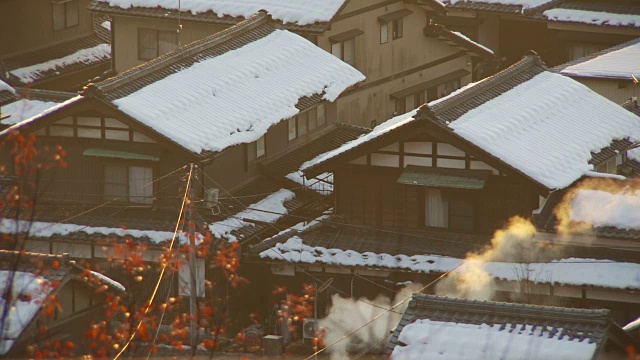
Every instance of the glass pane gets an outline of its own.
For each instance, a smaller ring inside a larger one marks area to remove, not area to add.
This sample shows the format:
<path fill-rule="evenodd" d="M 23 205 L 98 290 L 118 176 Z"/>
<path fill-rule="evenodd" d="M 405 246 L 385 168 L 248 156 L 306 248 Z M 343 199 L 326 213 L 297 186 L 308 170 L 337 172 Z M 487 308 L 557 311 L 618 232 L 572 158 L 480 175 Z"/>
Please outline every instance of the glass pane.
<path fill-rule="evenodd" d="M 350 39 L 345 41 L 344 44 L 344 61 L 349 64 L 353 66 L 355 66 L 355 37 L 354 39 Z"/>
<path fill-rule="evenodd" d="M 102 127 L 101 126 L 101 118 L 95 117 L 78 117 L 77 120 L 77 125 L 82 126 Z"/>
<path fill-rule="evenodd" d="M 177 33 L 172 31 L 160 31 L 159 34 L 158 52 L 158 56 L 165 54 L 174 50 L 177 48 Z"/>
<path fill-rule="evenodd" d="M 342 59 L 342 51 L 341 47 L 342 43 L 333 43 L 331 46 L 331 53 L 335 56 Z"/>
<path fill-rule="evenodd" d="M 127 130 L 105 130 L 105 139 L 114 140 L 129 141 L 129 131 Z"/>
<path fill-rule="evenodd" d="M 292 117 L 294 118 L 290 118 L 288 122 L 288 139 L 291 140 L 297 138 L 297 127 L 296 125 L 297 121 L 297 117 Z"/>
<path fill-rule="evenodd" d="M 301 136 L 307 134 L 308 126 L 308 115 L 310 115 L 306 112 L 301 114 L 298 117 L 298 136 Z"/>
<path fill-rule="evenodd" d="M 258 139 L 256 143 L 256 156 L 257 158 L 261 157 L 265 155 L 265 137 L 264 135 Z"/>
<path fill-rule="evenodd" d="M 74 137 L 74 132 L 72 127 L 52 126 L 49 129 L 50 136 Z"/>
<path fill-rule="evenodd" d="M 65 4 L 66 12 L 66 27 L 70 27 L 77 26 L 79 23 L 79 7 L 78 2 L 77 0 L 73 0 Z"/>
<path fill-rule="evenodd" d="M 59 124 L 64 124 L 73 125 L 73 118 L 71 117 L 67 117 L 57 121 L 56 123 Z"/>
<path fill-rule="evenodd" d="M 53 3 L 52 6 L 52 11 L 53 29 L 56 30 L 60 30 L 65 28 L 65 8 L 64 4 L 57 4 Z"/>
<path fill-rule="evenodd" d="M 134 132 L 133 135 L 133 141 L 136 142 L 155 143 L 155 141 L 149 137 L 144 134 L 138 132 Z"/>
<path fill-rule="evenodd" d="M 388 22 L 384 22 L 386 23 L 382 23 L 380 27 L 380 43 L 383 44 L 388 42 Z"/>
<path fill-rule="evenodd" d="M 127 128 L 129 127 L 125 124 L 116 119 L 110 118 L 105 118 L 105 125 L 106 127 L 121 128 Z"/>
<path fill-rule="evenodd" d="M 98 139 L 102 138 L 102 133 L 101 129 L 82 128 L 78 128 L 77 131 L 77 135 L 78 137 L 87 138 L 94 138 Z"/>
<path fill-rule="evenodd" d="M 126 200 L 127 194 L 127 167 L 122 165 L 118 165 L 106 164 L 104 170 L 105 180 L 104 184 L 105 200 L 111 200 L 115 199 L 120 200 Z"/>
<path fill-rule="evenodd" d="M 131 166 L 129 169 L 129 202 L 141 204 L 153 204 L 153 183 L 152 168 Z"/>

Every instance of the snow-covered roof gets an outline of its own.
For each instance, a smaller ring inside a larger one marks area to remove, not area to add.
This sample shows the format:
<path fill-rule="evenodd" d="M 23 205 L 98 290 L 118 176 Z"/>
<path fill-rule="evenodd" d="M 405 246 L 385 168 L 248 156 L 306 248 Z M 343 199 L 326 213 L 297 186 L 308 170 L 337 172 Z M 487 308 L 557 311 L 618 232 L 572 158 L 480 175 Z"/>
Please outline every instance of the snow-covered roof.
<path fill-rule="evenodd" d="M 559 8 L 555 8 L 553 9 L 545 10 L 542 15 L 547 19 L 551 21 L 570 22 L 594 25 L 602 25 L 620 27 L 640 27 L 640 16 L 636 14 L 622 14 L 610 12 Z"/>
<path fill-rule="evenodd" d="M 462 9 L 477 10 L 492 11 L 514 13 L 522 13 L 528 10 L 533 9 L 547 4 L 554 0 L 442 0 L 448 8 L 449 7 Z"/>
<path fill-rule="evenodd" d="M 97 0 L 103 3 L 107 3 L 111 6 L 126 9 L 133 7 L 150 8 L 160 8 L 170 10 L 178 10 L 190 12 L 194 14 L 212 12 L 221 18 L 225 16 L 247 18 L 261 10 L 265 10 L 275 19 L 287 23 L 294 23 L 298 25 L 304 25 L 316 23 L 329 22 L 342 7 L 346 0 L 324 0 L 319 2 L 315 0 L 245 0 L 241 1 L 233 0 L 184 0 L 180 3 L 174 0 Z"/>
<path fill-rule="evenodd" d="M 523 324 L 510 324 L 506 327 L 499 324 L 470 324 L 419 319 L 404 327 L 399 336 L 398 341 L 404 345 L 397 345 L 392 353 L 391 358 L 412 360 L 425 359 L 440 359 L 445 360 L 499 358 L 504 360 L 545 359 L 588 360 L 593 359 L 597 349 L 596 343 L 571 337 L 560 331 L 542 326 Z"/>
<path fill-rule="evenodd" d="M 455 269 L 454 273 L 462 273 L 472 270 L 477 267 L 475 260 L 465 260 L 453 257 L 427 254 L 410 256 L 402 254 L 391 254 L 368 252 L 361 253 L 353 250 L 329 249 L 319 246 L 306 245 L 299 236 L 295 235 L 259 253 L 259 258 L 296 263 L 318 265 L 349 266 L 371 268 L 377 268 L 426 273 L 443 273 Z M 602 260 L 575 258 L 568 258 L 544 263 L 523 264 L 500 262 L 488 262 L 481 265 L 487 274 L 496 279 L 512 281 L 519 281 L 521 277 L 520 269 L 525 269 L 532 274 L 545 274 L 533 281 L 537 283 L 574 285 L 587 285 L 606 288 L 627 288 L 640 289 L 640 280 L 636 275 L 640 270 L 640 264 Z"/>
<path fill-rule="evenodd" d="M 544 72 L 459 117 L 448 125 L 455 133 L 488 152 L 550 189 L 565 188 L 593 168 L 590 164 L 591 154 L 610 145 L 613 140 L 628 138 L 635 140 L 640 139 L 640 118 L 592 91 L 585 86 L 569 78 L 549 72 Z"/>
<path fill-rule="evenodd" d="M 81 95 L 77 95 L 63 102 L 54 105 L 45 109 L 41 112 L 30 117 L 24 119 L 19 122 L 14 124 L 8 128 L 0 132 L 0 137 L 5 135 L 11 131 L 16 130 L 33 122 L 47 115 L 60 110 L 71 104 L 78 102 L 85 98 Z"/>
<path fill-rule="evenodd" d="M 561 74 L 570 76 L 602 78 L 631 80 L 633 75 L 640 79 L 640 42 L 640 38 L 624 44 L 572 62 L 568 64 L 562 65 L 557 68 Z M 640 16 L 636 16 L 636 18 L 640 27 Z"/>
<path fill-rule="evenodd" d="M 139 67 L 96 85 L 119 109 L 195 154 L 220 151 L 234 145 L 256 141 L 273 125 L 296 115 L 300 110 L 297 106 L 302 98 L 333 101 L 346 89 L 366 79 L 359 71 L 300 36 L 278 28 L 263 12 L 238 25 Z M 148 82 L 140 80 L 140 72 L 150 73 Z M 142 85 L 132 90 L 129 78 Z M 228 40 L 242 38 L 229 46 Z M 127 91 L 123 97 L 119 84 Z"/>
<path fill-rule="evenodd" d="M 112 287 L 116 288 L 122 291 L 126 291 L 126 288 L 120 283 L 101 273 L 95 271 L 91 271 L 91 275 L 96 277 L 96 278 Z"/>
<path fill-rule="evenodd" d="M 6 299 L 0 296 L 0 308 L 8 310 L 6 318 L 3 318 L 4 311 L 0 313 L 0 324 L 4 324 L 4 328 L 0 333 L 0 355 L 5 355 L 12 347 L 20 335 L 30 323 L 33 318 L 40 309 L 43 302 L 51 292 L 53 288 L 46 279 L 42 277 L 29 272 L 5 270 L 0 270 L 0 293 L 4 294 L 9 283 L 12 280 L 11 296 L 12 300 L 10 304 L 6 304 Z"/>
<path fill-rule="evenodd" d="M 640 194 L 640 190 L 627 189 L 622 192 L 617 193 L 601 190 L 595 190 L 581 189 L 576 191 L 571 201 L 570 214 L 570 219 L 574 221 L 588 223 L 595 227 L 602 227 L 609 226 L 621 229 L 630 230 L 640 230 Z"/>
<path fill-rule="evenodd" d="M 1 80 L 0 81 L 0 92 L 5 91 L 7 91 L 11 93 L 12 94 L 16 94 L 15 89 L 14 89 L 5 82 Z"/>
<path fill-rule="evenodd" d="M 87 65 L 96 64 L 110 59 L 111 55 L 111 48 L 110 44 L 100 44 L 93 47 L 82 49 L 61 58 L 51 59 L 45 62 L 32 65 L 20 68 L 11 69 L 9 73 L 17 78 L 24 84 L 28 84 L 38 80 L 43 77 L 46 73 L 57 71 L 62 68 L 65 68 L 75 64 L 80 64 Z"/>
<path fill-rule="evenodd" d="M 9 115 L 9 117 L 1 120 L 1 124 L 12 125 L 40 114 L 45 111 L 59 104 L 59 102 L 35 100 L 24 98 L 17 101 L 1 106 L 0 111 L 3 116 Z"/>

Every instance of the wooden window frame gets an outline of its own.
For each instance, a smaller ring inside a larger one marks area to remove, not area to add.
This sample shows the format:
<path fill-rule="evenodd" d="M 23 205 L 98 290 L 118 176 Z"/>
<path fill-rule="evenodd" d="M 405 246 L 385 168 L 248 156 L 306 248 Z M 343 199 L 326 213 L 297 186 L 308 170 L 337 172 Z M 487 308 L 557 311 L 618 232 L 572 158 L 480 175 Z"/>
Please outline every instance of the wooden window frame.
<path fill-rule="evenodd" d="M 403 25 L 404 27 L 403 21 L 403 17 L 400 17 L 400 18 L 392 20 L 391 23 L 391 35 L 392 41 L 395 40 L 401 39 L 403 36 Z"/>
<path fill-rule="evenodd" d="M 331 53 L 338 58 L 348 64 L 354 67 L 355 68 L 357 68 L 356 43 L 356 37 L 352 37 L 352 38 L 347 39 L 337 42 L 333 42 L 331 45 L 332 49 Z M 353 41 L 353 59 L 352 63 L 345 60 L 345 43 L 352 41 Z M 339 45 L 340 47 L 340 56 L 336 56 L 337 55 L 333 53 L 333 46 L 335 45 Z"/>
<path fill-rule="evenodd" d="M 108 159 L 102 162 L 102 175 L 103 187 L 102 185 L 103 198 L 107 201 L 112 201 L 115 199 L 110 199 L 106 198 L 105 188 L 106 182 L 106 166 L 108 165 L 125 167 L 126 171 L 126 200 L 116 200 L 113 202 L 119 204 L 126 204 L 144 207 L 153 207 L 155 204 L 155 198 L 152 185 L 152 190 L 151 203 L 147 204 L 138 202 L 130 202 L 131 194 L 130 183 L 131 167 L 142 167 L 151 169 L 151 177 L 153 180 L 153 174 L 157 172 L 154 166 L 145 161 L 125 160 Z"/>
<path fill-rule="evenodd" d="M 68 0 L 64 1 L 51 1 L 51 10 L 52 28 L 53 32 L 57 32 L 76 27 L 80 25 L 80 11 L 79 0 Z M 63 10 L 64 22 L 64 26 L 60 28 L 56 28 L 55 24 L 54 15 L 54 6 L 62 6 Z M 71 6 L 75 6 L 76 14 L 77 18 L 75 24 L 69 26 L 69 9 Z"/>
<path fill-rule="evenodd" d="M 266 134 L 263 134 L 256 142 L 256 159 L 264 158 L 267 154 L 267 147 L 266 138 Z M 261 154 L 259 144 L 261 140 L 262 138 L 263 149 Z"/>

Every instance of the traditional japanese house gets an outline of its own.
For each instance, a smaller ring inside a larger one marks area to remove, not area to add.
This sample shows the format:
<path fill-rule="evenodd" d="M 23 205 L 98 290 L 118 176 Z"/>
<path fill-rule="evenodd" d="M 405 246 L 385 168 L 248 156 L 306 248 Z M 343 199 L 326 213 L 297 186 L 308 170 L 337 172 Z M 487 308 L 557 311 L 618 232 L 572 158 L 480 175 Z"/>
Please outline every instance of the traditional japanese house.
<path fill-rule="evenodd" d="M 54 347 L 46 348 L 46 342 L 60 342 L 59 354 L 63 355 L 64 350 L 73 351 L 88 348 L 90 340 L 86 336 L 93 322 L 104 320 L 104 314 L 107 303 L 106 299 L 108 295 L 126 296 L 125 289 L 122 285 L 99 273 L 90 271 L 71 261 L 68 254 L 56 255 L 0 250 L 0 288 L 3 294 L 9 294 L 11 303 L 7 304 L 4 296 L 0 301 L 3 309 L 8 305 L 8 311 L 0 316 L 0 320 L 4 328 L 0 336 L 0 356 L 10 358 L 34 356 L 36 351 L 45 350 L 54 353 Z M 70 342 L 74 344 L 74 350 L 64 345 Z M 5 292 L 10 283 L 13 291 Z M 58 307 L 53 299 L 57 299 Z M 47 331 L 41 331 L 46 326 Z"/>
<path fill-rule="evenodd" d="M 445 359 L 478 358 L 500 356 L 506 359 L 543 358 L 580 359 L 586 360 L 597 359 L 626 358 L 627 347 L 638 348 L 640 344 L 625 333 L 619 325 L 613 321 L 608 310 L 600 309 L 573 309 L 497 302 L 475 301 L 426 295 L 415 293 L 386 347 L 385 353 L 395 358 L 410 359 L 420 359 L 433 355 Z"/>
<path fill-rule="evenodd" d="M 87 10 L 88 0 L 51 1 L 45 0 L 27 1 L 11 0 L 0 3 L 0 33 L 4 34 L 0 40 L 0 80 L 4 80 L 13 86 L 63 91 L 78 91 L 91 80 L 111 67 L 110 23 L 101 17 L 96 17 Z"/>
<path fill-rule="evenodd" d="M 116 1 L 92 0 L 88 8 L 96 14 L 111 16 L 112 20 L 112 46 L 116 71 L 121 72 L 177 48 L 181 44 L 197 40 L 219 31 L 263 9 L 284 27 L 305 37 L 323 49 L 359 70 L 367 77 L 366 81 L 346 92 L 337 102 L 337 115 L 340 122 L 372 127 L 393 116 L 415 108 L 424 103 L 444 96 L 475 79 L 491 74 L 497 68 L 492 51 L 459 34 L 430 23 L 428 19 L 445 10 L 441 3 L 433 0 L 408 1 L 332 0 L 323 2 L 321 6 L 315 1 L 260 1 L 244 4 L 210 0 L 207 4 L 184 0 L 179 8 L 160 1 Z"/>
<path fill-rule="evenodd" d="M 551 70 L 569 76 L 585 85 L 594 91 L 614 102 L 621 104 L 635 97 L 637 101 L 640 78 L 640 65 L 638 59 L 640 55 L 640 38 L 622 44 L 558 66 Z"/>
<path fill-rule="evenodd" d="M 610 176 L 608 162 L 616 162 L 619 153 L 631 148 L 638 137 L 640 118 L 570 78 L 548 71 L 537 55 L 530 54 L 508 69 L 404 115 L 391 119 L 359 138 L 302 165 L 303 173 L 310 178 L 325 173 L 333 173 L 335 200 L 333 214 L 305 223 L 248 249 L 247 257 L 271 268 L 273 283 L 293 285 L 297 282 L 319 283 L 333 277 L 332 291 L 350 296 L 367 296 L 371 298 L 394 289 L 395 284 L 413 281 L 425 284 L 460 266 L 468 253 L 481 253 L 486 250 L 494 231 L 505 226 L 510 218 L 517 216 L 528 218 L 543 205 L 553 192 L 570 186 L 582 178 Z M 535 301 L 566 306 L 597 306 L 611 309 L 619 322 L 635 317 L 638 284 L 633 275 L 640 267 L 638 254 L 617 249 L 596 252 L 591 248 L 564 245 L 535 259 L 518 256 L 503 258 L 489 266 L 488 274 L 498 282 L 497 299 L 518 299 L 521 278 L 514 269 L 521 265 L 536 272 L 537 293 L 544 297 Z M 531 237 L 536 229 L 530 224 Z"/>
<path fill-rule="evenodd" d="M 518 0 L 514 1 L 496 0 L 444 0 L 447 11 L 446 16 L 436 17 L 436 21 L 477 41 L 493 49 L 507 65 L 514 63 L 527 51 L 532 49 L 539 53 L 546 63 L 553 66 L 572 61 L 633 39 L 640 36 L 640 4 L 633 0 L 557 0 Z"/>

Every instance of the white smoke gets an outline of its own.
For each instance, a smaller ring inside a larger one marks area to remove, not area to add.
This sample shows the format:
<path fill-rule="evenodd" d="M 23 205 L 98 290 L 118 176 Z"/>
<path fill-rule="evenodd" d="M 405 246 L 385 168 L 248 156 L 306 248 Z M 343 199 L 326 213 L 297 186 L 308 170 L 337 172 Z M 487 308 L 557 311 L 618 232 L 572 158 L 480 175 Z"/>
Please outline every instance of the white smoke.
<path fill-rule="evenodd" d="M 400 290 L 392 300 L 386 296 L 380 295 L 374 300 L 344 298 L 337 294 L 332 297 L 332 305 L 326 317 L 320 320 L 319 325 L 325 332 L 324 343 L 328 346 L 347 335 L 345 339 L 328 348 L 332 360 L 338 360 L 349 359 L 349 351 L 361 351 L 371 348 L 372 352 L 381 351 L 386 344 L 390 331 L 397 326 L 408 304 L 408 300 L 390 311 L 386 311 L 399 302 L 410 297 L 415 292 L 419 291 L 423 286 L 415 283 Z M 383 313 L 385 314 L 359 330 L 354 331 L 369 322 L 374 318 Z"/>

